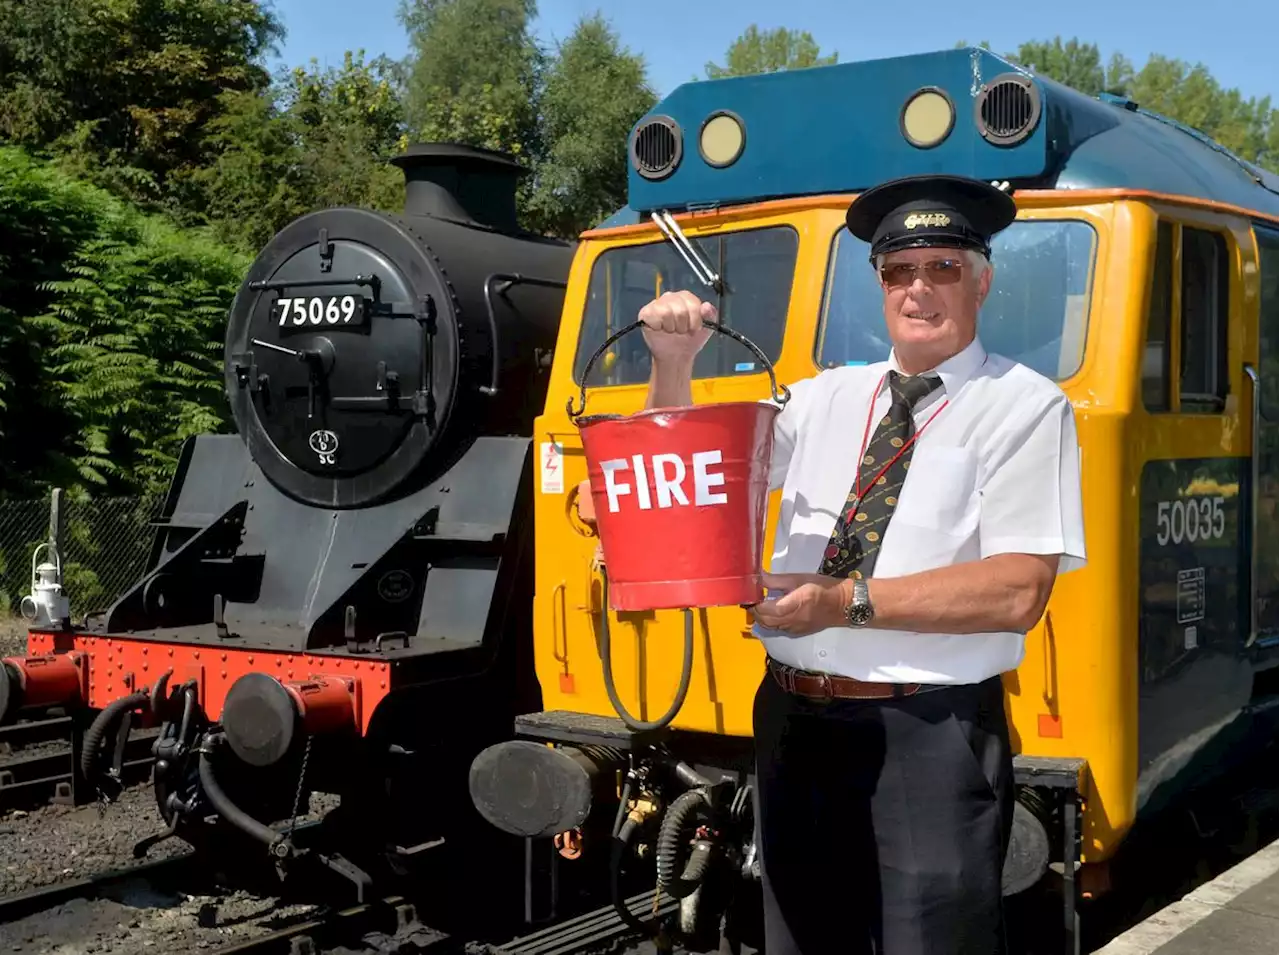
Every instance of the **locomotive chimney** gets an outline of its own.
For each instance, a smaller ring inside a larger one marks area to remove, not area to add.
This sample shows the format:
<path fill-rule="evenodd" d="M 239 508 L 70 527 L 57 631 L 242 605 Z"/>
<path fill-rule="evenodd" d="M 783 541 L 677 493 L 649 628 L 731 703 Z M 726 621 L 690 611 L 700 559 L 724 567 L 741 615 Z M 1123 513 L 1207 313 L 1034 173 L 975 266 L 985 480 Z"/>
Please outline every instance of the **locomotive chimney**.
<path fill-rule="evenodd" d="M 403 170 L 405 178 L 405 214 L 430 216 L 479 224 L 506 231 L 517 231 L 516 198 L 517 179 L 528 171 L 507 154 L 453 143 L 420 143 L 410 147 L 390 161 Z"/>

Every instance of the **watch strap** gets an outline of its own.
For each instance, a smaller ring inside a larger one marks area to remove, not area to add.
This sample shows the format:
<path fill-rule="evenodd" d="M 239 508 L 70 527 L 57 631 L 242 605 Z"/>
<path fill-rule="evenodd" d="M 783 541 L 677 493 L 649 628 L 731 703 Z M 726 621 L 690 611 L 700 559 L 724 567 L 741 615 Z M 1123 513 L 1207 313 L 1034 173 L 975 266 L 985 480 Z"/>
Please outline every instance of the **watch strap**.
<path fill-rule="evenodd" d="M 865 580 L 860 578 L 854 578 L 853 582 L 851 599 L 845 610 L 846 619 L 850 626 L 857 627 L 866 626 L 874 616 L 874 611 L 870 600 L 868 587 Z"/>

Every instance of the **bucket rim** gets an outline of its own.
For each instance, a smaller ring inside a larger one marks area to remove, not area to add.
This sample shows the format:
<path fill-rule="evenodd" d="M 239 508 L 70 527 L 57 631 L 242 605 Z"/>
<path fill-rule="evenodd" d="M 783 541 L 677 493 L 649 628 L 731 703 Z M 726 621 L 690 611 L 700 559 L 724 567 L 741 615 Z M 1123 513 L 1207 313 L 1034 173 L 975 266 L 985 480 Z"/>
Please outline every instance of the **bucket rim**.
<path fill-rule="evenodd" d="M 769 376 L 772 400 L 779 405 L 787 405 L 791 396 L 790 390 L 785 384 L 779 385 L 773 363 L 750 339 L 719 321 L 710 321 L 703 319 L 702 326 L 731 338 L 740 343 L 754 354 Z M 566 403 L 566 409 L 570 418 L 575 420 L 584 414 L 586 404 L 588 381 L 592 367 L 610 345 L 628 333 L 645 327 L 645 322 L 638 320 L 611 335 L 589 358 L 580 378 L 578 409 L 574 411 L 574 400 L 571 396 Z"/>
<path fill-rule="evenodd" d="M 595 425 L 616 421 L 631 421 L 664 415 L 715 409 L 752 407 L 761 412 L 771 413 L 776 417 L 783 409 L 766 401 L 736 400 L 734 401 L 714 402 L 645 409 L 629 414 L 605 413 L 579 416 L 571 420 L 580 431 Z"/>

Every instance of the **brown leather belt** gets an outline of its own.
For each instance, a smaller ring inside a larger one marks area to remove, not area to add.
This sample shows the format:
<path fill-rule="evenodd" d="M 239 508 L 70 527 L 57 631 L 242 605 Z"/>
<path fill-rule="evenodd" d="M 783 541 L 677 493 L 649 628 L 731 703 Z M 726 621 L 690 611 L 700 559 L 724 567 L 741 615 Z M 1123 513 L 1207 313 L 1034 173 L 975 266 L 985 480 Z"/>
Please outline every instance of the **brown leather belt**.
<path fill-rule="evenodd" d="M 898 699 L 944 687 L 935 684 L 866 682 L 846 677 L 797 669 L 767 658 L 768 669 L 778 684 L 788 692 L 811 699 L 825 702 L 835 699 L 867 700 Z"/>

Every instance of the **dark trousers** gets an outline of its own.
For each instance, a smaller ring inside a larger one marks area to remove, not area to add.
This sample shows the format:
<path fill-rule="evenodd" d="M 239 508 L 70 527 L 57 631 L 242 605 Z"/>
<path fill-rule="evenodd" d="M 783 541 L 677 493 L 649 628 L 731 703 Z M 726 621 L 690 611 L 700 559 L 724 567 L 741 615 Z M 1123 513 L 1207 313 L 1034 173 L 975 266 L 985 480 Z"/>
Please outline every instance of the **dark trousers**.
<path fill-rule="evenodd" d="M 755 698 L 754 716 L 766 955 L 997 955 L 1005 951 L 1001 898 L 1001 873 L 1014 805 L 1011 754 L 1000 679 L 936 690 L 897 700 L 812 702 L 786 692 L 767 672 Z"/>

